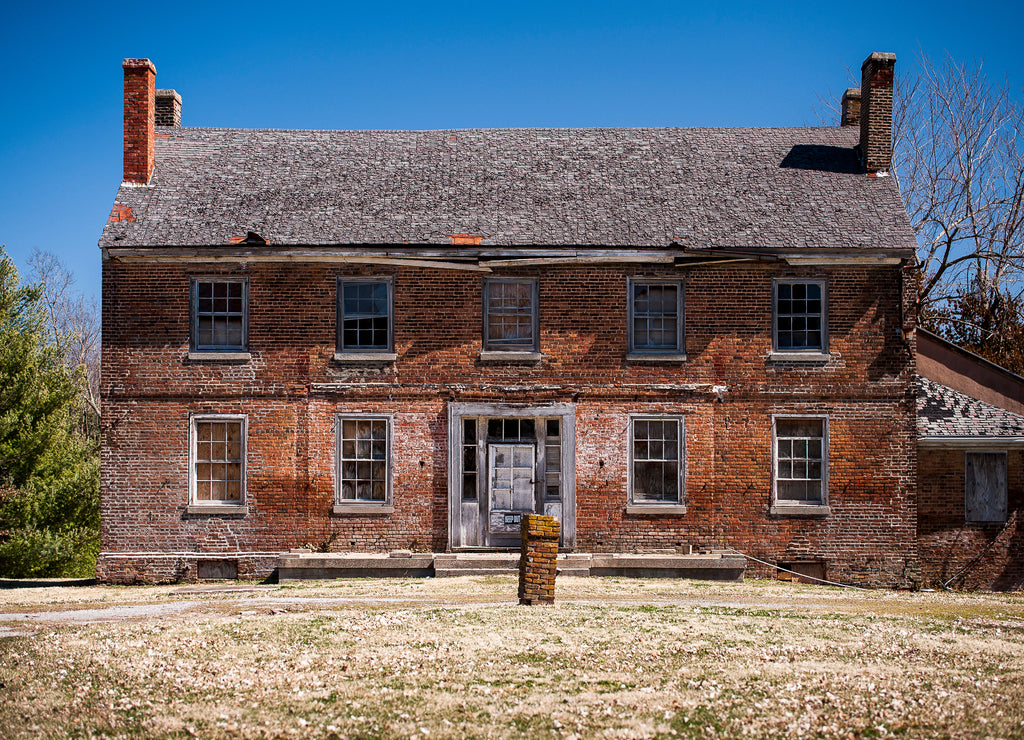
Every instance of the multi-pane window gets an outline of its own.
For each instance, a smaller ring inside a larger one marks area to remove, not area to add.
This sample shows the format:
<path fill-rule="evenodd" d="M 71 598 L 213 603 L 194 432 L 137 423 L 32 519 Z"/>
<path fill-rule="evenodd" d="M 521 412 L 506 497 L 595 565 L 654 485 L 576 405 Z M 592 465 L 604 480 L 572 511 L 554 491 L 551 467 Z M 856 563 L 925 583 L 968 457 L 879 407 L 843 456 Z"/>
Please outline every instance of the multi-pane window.
<path fill-rule="evenodd" d="M 488 280 L 484 282 L 484 347 L 488 350 L 537 351 L 538 345 L 537 281 L 533 280 Z"/>
<path fill-rule="evenodd" d="M 344 502 L 363 502 L 386 503 L 389 498 L 389 420 L 385 417 L 341 417 L 338 422 L 339 430 L 339 501 Z"/>
<path fill-rule="evenodd" d="M 675 281 L 631 281 L 629 306 L 630 316 L 630 350 L 634 352 L 649 353 L 677 353 L 682 351 L 682 337 L 683 319 L 681 282 Z"/>
<path fill-rule="evenodd" d="M 825 286 L 824 281 L 775 281 L 775 349 L 779 351 L 824 351 L 826 347 L 826 309 Z"/>
<path fill-rule="evenodd" d="M 338 320 L 338 349 L 343 352 L 386 352 L 392 349 L 391 284 L 389 280 L 341 280 L 339 281 Z"/>
<path fill-rule="evenodd" d="M 1003 452 L 967 452 L 965 460 L 965 519 L 969 522 L 1005 522 L 1007 518 L 1007 454 Z"/>
<path fill-rule="evenodd" d="M 561 420 L 557 418 L 550 418 L 545 421 L 545 498 L 550 501 L 560 499 L 562 474 L 561 457 Z"/>
<path fill-rule="evenodd" d="M 778 417 L 774 419 L 775 437 L 775 502 L 782 504 L 813 504 L 820 505 L 825 503 L 827 462 L 826 421 L 822 418 L 798 418 Z"/>
<path fill-rule="evenodd" d="M 683 446 L 683 424 L 681 419 L 669 418 L 634 418 L 631 425 L 632 448 L 631 495 L 633 503 L 681 503 Z"/>
<path fill-rule="evenodd" d="M 477 418 L 463 418 L 463 443 L 462 447 L 463 457 L 463 475 L 462 498 L 468 500 L 474 500 L 478 498 L 478 456 L 477 433 Z"/>
<path fill-rule="evenodd" d="M 194 503 L 241 504 L 244 498 L 245 463 L 245 418 L 236 416 L 198 416 L 192 418 L 192 483 Z"/>
<path fill-rule="evenodd" d="M 246 345 L 246 320 L 247 284 L 244 279 L 198 279 L 193 282 L 193 319 L 192 324 L 193 350 L 244 350 Z"/>

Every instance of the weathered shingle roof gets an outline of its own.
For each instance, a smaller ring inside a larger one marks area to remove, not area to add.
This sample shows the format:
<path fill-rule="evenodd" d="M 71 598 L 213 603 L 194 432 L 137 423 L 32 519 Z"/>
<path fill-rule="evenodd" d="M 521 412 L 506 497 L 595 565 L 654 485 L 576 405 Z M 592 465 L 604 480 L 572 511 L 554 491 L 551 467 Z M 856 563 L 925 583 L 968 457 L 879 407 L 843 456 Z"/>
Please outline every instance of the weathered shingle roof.
<path fill-rule="evenodd" d="M 987 437 L 991 438 L 1024 436 L 1024 417 L 973 398 L 928 379 L 919 378 L 918 404 L 918 437 Z"/>
<path fill-rule="evenodd" d="M 676 242 L 686 247 L 821 248 L 914 248 L 914 238 L 893 178 L 866 178 L 856 158 L 857 128 L 693 129 L 674 128 L 449 130 L 441 131 L 298 131 L 158 127 L 155 170 L 149 187 L 123 186 L 118 190 L 113 217 L 101 236 L 101 247 L 224 245 L 251 230 L 273 244 L 451 244 L 453 233 L 480 236 L 484 245 L 664 246 Z"/>

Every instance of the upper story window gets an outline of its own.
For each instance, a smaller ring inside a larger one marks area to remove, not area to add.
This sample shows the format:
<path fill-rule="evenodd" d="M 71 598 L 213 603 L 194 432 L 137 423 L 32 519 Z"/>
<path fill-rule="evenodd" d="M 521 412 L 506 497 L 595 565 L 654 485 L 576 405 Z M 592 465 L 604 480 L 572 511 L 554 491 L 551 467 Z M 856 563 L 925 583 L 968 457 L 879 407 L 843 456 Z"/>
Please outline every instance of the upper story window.
<path fill-rule="evenodd" d="M 241 507 L 245 502 L 245 478 L 246 419 L 244 415 L 196 415 L 191 418 L 190 472 L 190 503 L 195 510 L 223 505 Z"/>
<path fill-rule="evenodd" d="M 199 352 L 245 352 L 247 345 L 248 281 L 244 278 L 199 278 L 192 281 L 192 319 L 191 323 L 192 349 Z"/>
<path fill-rule="evenodd" d="M 827 419 L 823 417 L 773 417 L 774 448 L 773 453 L 773 472 L 774 496 L 773 507 L 777 513 L 801 513 L 799 507 L 813 507 L 805 510 L 806 513 L 826 514 L 828 471 L 828 452 Z"/>
<path fill-rule="evenodd" d="M 539 352 L 538 329 L 538 284 L 536 279 L 495 279 L 484 281 L 483 291 L 484 311 L 484 349 L 491 351 Z"/>
<path fill-rule="evenodd" d="M 629 287 L 629 351 L 633 353 L 664 354 L 679 354 L 683 352 L 683 291 L 681 281 L 630 279 Z"/>
<path fill-rule="evenodd" d="M 658 504 L 683 504 L 684 443 L 684 424 L 682 418 L 652 418 L 638 417 L 631 419 L 630 429 L 631 447 L 630 503 L 643 505 Z"/>
<path fill-rule="evenodd" d="M 393 282 L 386 278 L 355 279 L 338 278 L 338 330 L 337 345 L 339 353 L 387 353 L 393 350 Z"/>
<path fill-rule="evenodd" d="M 774 350 L 778 352 L 813 353 L 827 353 L 827 295 L 825 280 L 775 280 L 774 285 Z"/>
<path fill-rule="evenodd" d="M 965 521 L 970 522 L 1005 522 L 1007 518 L 1007 454 L 1003 452 L 967 452 L 965 460 Z"/>

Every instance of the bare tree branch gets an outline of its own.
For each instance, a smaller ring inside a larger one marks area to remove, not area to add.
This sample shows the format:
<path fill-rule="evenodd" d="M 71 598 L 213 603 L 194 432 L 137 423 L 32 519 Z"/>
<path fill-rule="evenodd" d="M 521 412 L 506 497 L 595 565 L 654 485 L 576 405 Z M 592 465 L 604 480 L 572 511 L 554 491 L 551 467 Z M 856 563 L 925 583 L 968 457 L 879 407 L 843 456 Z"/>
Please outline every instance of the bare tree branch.
<path fill-rule="evenodd" d="M 42 299 L 47 312 L 49 328 L 54 342 L 70 369 L 82 368 L 87 378 L 85 401 L 95 414 L 100 418 L 99 383 L 101 342 L 99 312 L 95 300 L 84 296 L 74 288 L 74 276 L 56 255 L 36 249 L 28 261 L 34 277 L 43 287 Z"/>

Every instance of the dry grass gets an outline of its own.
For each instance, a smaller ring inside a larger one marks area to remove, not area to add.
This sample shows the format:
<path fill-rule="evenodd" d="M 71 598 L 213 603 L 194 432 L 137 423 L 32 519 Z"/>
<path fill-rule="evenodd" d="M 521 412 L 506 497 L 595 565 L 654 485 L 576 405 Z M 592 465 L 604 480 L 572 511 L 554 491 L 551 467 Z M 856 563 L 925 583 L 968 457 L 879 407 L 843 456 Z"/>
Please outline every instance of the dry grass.
<path fill-rule="evenodd" d="M 712 584 L 685 581 L 559 578 L 555 607 L 516 606 L 514 577 L 334 581 L 225 592 L 183 587 L 23 589 L 0 591 L 0 659 L 0 736 L 451 738 L 472 737 L 858 737 L 903 734 L 910 737 L 1024 737 L 1024 596 L 850 591 L 776 583 Z M 91 621 L 69 621 L 80 608 Z"/>

